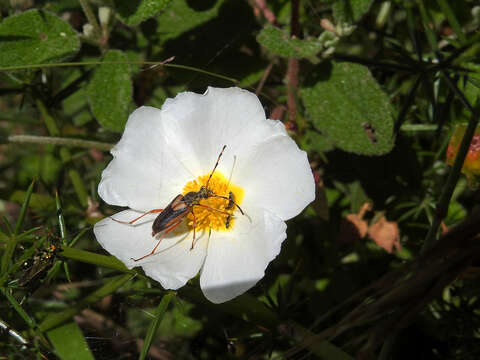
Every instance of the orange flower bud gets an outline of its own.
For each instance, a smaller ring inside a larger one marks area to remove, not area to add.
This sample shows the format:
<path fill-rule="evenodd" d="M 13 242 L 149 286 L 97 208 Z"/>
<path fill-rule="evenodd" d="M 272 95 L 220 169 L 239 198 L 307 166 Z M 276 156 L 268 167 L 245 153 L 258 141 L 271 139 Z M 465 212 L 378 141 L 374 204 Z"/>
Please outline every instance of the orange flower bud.
<path fill-rule="evenodd" d="M 478 187 L 480 176 L 480 129 L 476 129 L 474 136 L 472 140 L 467 154 L 461 171 L 465 175 L 470 186 L 474 187 Z M 453 165 L 459 149 L 461 142 L 466 130 L 467 125 L 463 124 L 457 126 L 454 133 L 451 138 L 447 149 L 446 158 L 446 164 Z"/>

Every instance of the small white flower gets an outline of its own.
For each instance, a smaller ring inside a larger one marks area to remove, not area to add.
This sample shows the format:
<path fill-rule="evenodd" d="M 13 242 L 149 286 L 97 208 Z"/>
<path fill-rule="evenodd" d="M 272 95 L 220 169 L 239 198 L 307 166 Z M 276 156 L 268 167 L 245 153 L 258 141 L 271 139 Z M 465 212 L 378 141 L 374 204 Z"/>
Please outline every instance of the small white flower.
<path fill-rule="evenodd" d="M 247 215 L 242 215 L 237 207 L 229 208 L 229 200 L 213 197 L 201 200 L 201 204 L 224 212 L 217 211 L 194 205 L 196 241 L 192 250 L 193 228 L 193 216 L 190 211 L 180 226 L 167 234 L 160 233 L 152 238 L 152 224 L 158 213 L 149 214 L 130 225 L 120 223 L 107 217 L 95 225 L 94 232 L 100 244 L 129 268 L 141 266 L 148 276 L 158 281 L 166 289 L 178 289 L 200 271 L 200 285 L 205 296 L 214 303 L 225 302 L 247 291 L 261 279 L 267 266 L 280 252 L 281 244 L 286 237 L 286 220 L 298 215 L 315 197 L 314 181 L 306 155 L 287 134 L 281 122 L 266 119 L 262 105 L 254 94 L 238 88 L 210 88 L 202 95 L 190 92 L 179 93 L 174 99 L 167 99 L 161 110 L 150 107 L 141 107 L 131 114 L 120 142 L 111 151 L 114 158 L 103 172 L 98 191 L 102 199 L 109 204 L 131 208 L 113 215 L 114 220 L 129 221 L 152 209 L 164 208 L 178 195 L 197 190 L 206 183 L 224 144 L 226 148 L 208 186 L 215 194 L 228 197 L 231 190 L 235 201 Z M 158 242 L 162 239 L 154 254 L 138 261 L 133 260 L 149 254 Z M 232 218 L 223 212 L 232 213 Z"/>

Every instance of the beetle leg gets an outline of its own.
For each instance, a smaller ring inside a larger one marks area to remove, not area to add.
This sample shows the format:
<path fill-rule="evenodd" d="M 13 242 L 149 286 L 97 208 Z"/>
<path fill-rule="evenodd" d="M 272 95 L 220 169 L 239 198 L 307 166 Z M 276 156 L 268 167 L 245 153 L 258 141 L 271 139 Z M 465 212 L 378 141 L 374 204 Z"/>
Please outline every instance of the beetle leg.
<path fill-rule="evenodd" d="M 199 206 L 210 210 L 215 211 L 228 215 L 230 215 L 230 213 L 228 213 L 228 212 L 213 208 L 205 205 L 199 204 L 195 204 L 192 206 Z"/>
<path fill-rule="evenodd" d="M 196 235 L 196 217 L 193 211 L 193 208 L 191 212 L 193 216 L 193 236 L 191 248 L 190 250 L 193 250 L 194 248 L 195 241 Z"/>
<path fill-rule="evenodd" d="M 218 195 L 214 194 L 216 195 L 210 195 L 210 197 L 215 197 L 225 199 L 230 201 L 228 202 L 232 202 L 233 203 L 232 207 L 234 205 L 238 208 L 242 215 L 245 215 L 244 211 L 242 210 L 238 204 L 229 197 Z"/>
<path fill-rule="evenodd" d="M 162 237 L 160 238 L 155 246 L 151 252 L 151 253 L 148 254 L 136 259 L 132 258 L 130 258 L 136 262 L 144 259 L 155 254 L 156 249 L 157 249 L 164 237 L 166 235 L 177 227 L 179 226 L 183 219 L 181 219 L 181 220 L 175 223 L 170 227 L 163 231 L 165 232 L 162 233 Z"/>
<path fill-rule="evenodd" d="M 154 213 L 159 213 L 163 211 L 165 209 L 154 209 L 144 213 L 140 216 L 130 221 L 121 221 L 111 217 L 111 219 L 119 223 L 132 225 L 130 224 L 132 224 L 141 218 L 149 214 Z"/>

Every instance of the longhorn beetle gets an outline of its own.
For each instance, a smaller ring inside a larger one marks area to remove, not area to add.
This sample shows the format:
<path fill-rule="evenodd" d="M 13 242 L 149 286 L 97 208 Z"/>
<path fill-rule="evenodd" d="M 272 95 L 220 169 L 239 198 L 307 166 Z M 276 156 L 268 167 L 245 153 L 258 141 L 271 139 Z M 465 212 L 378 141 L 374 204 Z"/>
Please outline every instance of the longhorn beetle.
<path fill-rule="evenodd" d="M 231 190 L 228 197 L 216 194 L 212 190 L 208 188 L 209 183 L 219 163 L 221 157 L 227 145 L 224 145 L 217 159 L 215 166 L 210 174 L 205 186 L 201 186 L 198 192 L 191 191 L 184 195 L 179 194 L 169 203 L 165 209 L 153 209 L 130 221 L 122 221 L 111 218 L 117 222 L 130 225 L 146 215 L 154 213 L 160 213 L 153 222 L 152 227 L 152 237 L 155 237 L 157 234 L 162 233 L 158 242 L 150 253 L 137 259 L 131 258 L 135 261 L 139 261 L 148 257 L 154 254 L 164 236 L 179 226 L 188 213 L 191 213 L 193 217 L 193 237 L 191 251 L 194 247 L 196 232 L 196 218 L 192 207 L 199 206 L 214 211 L 222 213 L 227 215 L 226 224 L 226 228 L 230 227 L 231 213 L 200 204 L 201 200 L 213 197 L 225 199 L 229 201 L 226 210 L 230 209 L 236 206 L 243 216 L 245 214 L 238 204 L 234 200 L 234 196 Z"/>

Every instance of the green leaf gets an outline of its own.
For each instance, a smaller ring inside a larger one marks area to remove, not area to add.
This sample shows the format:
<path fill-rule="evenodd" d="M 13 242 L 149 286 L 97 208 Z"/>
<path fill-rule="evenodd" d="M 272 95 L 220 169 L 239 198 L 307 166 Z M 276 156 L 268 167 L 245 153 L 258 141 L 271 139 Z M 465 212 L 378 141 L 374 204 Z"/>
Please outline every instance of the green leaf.
<path fill-rule="evenodd" d="M 335 18 L 336 22 L 357 22 L 370 8 L 374 0 L 336 0 L 332 6 L 333 10 L 333 14 Z"/>
<path fill-rule="evenodd" d="M 198 26 L 211 19 L 215 18 L 218 14 L 220 6 L 223 4 L 224 0 L 218 0 L 210 9 L 203 11 L 196 11 L 190 7 L 186 0 L 175 0 L 167 10 L 157 17 L 158 26 L 157 31 L 160 37 L 161 41 L 165 42 L 165 41 L 176 37 L 185 32 Z"/>
<path fill-rule="evenodd" d="M 467 213 L 464 207 L 459 203 L 455 201 L 449 203 L 447 216 L 444 220 L 445 225 L 449 226 L 453 226 L 459 223 L 463 220 L 464 220 L 467 214 Z"/>
<path fill-rule="evenodd" d="M 16 224 L 14 232 L 7 243 L 2 256 L 0 269 L 1 273 L 5 273 L 8 269 L 14 252 L 19 239 L 17 235 L 18 235 L 23 225 L 26 213 L 28 209 L 35 182 L 34 179 L 25 193 L 25 195 Z"/>
<path fill-rule="evenodd" d="M 130 270 L 119 260 L 113 256 L 107 256 L 93 253 L 93 252 L 86 251 L 64 246 L 63 246 L 60 254 L 62 257 L 96 265 L 113 269 L 128 273 L 134 274 L 136 272 L 134 270 Z"/>
<path fill-rule="evenodd" d="M 76 33 L 69 24 L 64 21 L 50 12 L 38 10 L 32 10 L 6 18 L 0 23 L 0 66 L 14 66 L 47 63 L 58 62 L 70 57 L 76 54 L 80 47 L 80 42 Z"/>
<path fill-rule="evenodd" d="M 304 136 L 300 139 L 301 148 L 308 152 L 312 151 L 321 152 L 325 152 L 333 149 L 334 146 L 332 142 L 329 138 L 322 134 L 317 131 L 307 130 Z"/>
<path fill-rule="evenodd" d="M 94 359 L 94 357 L 90 350 L 83 334 L 78 325 L 75 322 L 71 322 L 58 327 L 52 330 L 48 331 L 47 335 L 55 349 L 58 357 L 63 360 L 87 360 Z"/>
<path fill-rule="evenodd" d="M 22 206 L 20 210 L 20 213 L 18 217 L 15 229 L 15 235 L 18 235 L 23 225 L 23 224 L 27 210 L 28 209 L 31 197 L 35 183 L 35 179 L 34 179 L 29 186 L 26 192 L 24 200 Z"/>
<path fill-rule="evenodd" d="M 271 25 L 267 25 L 262 30 L 257 37 L 258 42 L 270 51 L 280 56 L 299 59 L 302 58 L 308 58 L 315 61 L 315 55 L 321 51 L 323 47 L 321 43 L 314 39 L 307 39 L 303 40 L 295 38 L 291 38 L 289 34 Z"/>
<path fill-rule="evenodd" d="M 80 301 L 65 310 L 56 313 L 52 313 L 46 317 L 38 327 L 40 331 L 47 331 L 56 327 L 65 322 L 86 307 L 113 293 L 131 279 L 134 275 L 128 274 L 115 277 L 106 282 L 104 285 Z"/>
<path fill-rule="evenodd" d="M 391 150 L 394 144 L 393 133 L 393 119 L 392 108 L 387 96 L 381 89 L 366 67 L 357 64 L 333 62 L 329 64 L 322 64 L 310 77 L 312 85 L 301 90 L 301 95 L 308 114 L 315 128 L 323 133 L 338 147 L 346 151 L 366 155 L 379 155 L 387 153 Z"/>
<path fill-rule="evenodd" d="M 202 329 L 202 321 L 195 317 L 194 315 L 190 316 L 188 314 L 194 306 L 184 301 L 177 301 L 178 303 L 175 307 L 164 315 L 160 326 L 159 327 L 158 334 L 164 339 L 170 339 L 172 340 L 179 337 L 182 338 L 192 337 Z M 178 298 L 174 298 L 174 300 L 178 300 Z"/>
<path fill-rule="evenodd" d="M 480 98 L 480 65 L 472 63 L 467 63 L 463 66 L 472 71 L 461 78 L 458 82 L 459 86 L 462 88 L 465 96 L 472 106 L 476 105 Z"/>
<path fill-rule="evenodd" d="M 34 209 L 53 209 L 55 205 L 55 200 L 51 196 L 43 194 L 33 193 L 32 192 L 29 206 Z M 9 200 L 18 203 L 22 203 L 26 195 L 26 191 L 17 190 L 10 196 Z"/>
<path fill-rule="evenodd" d="M 122 131 L 128 118 L 133 89 L 130 74 L 130 65 L 126 64 L 102 64 L 96 70 L 87 88 L 87 96 L 90 107 L 98 122 L 105 128 L 115 131 Z M 107 62 L 113 62 L 128 61 L 127 57 L 121 50 L 109 50 L 102 61 Z"/>
<path fill-rule="evenodd" d="M 121 21 L 128 25 L 137 25 L 142 22 L 149 18 L 154 17 L 167 7 L 172 0 L 136 0 L 124 1 L 116 0 L 115 4 L 119 17 Z"/>

